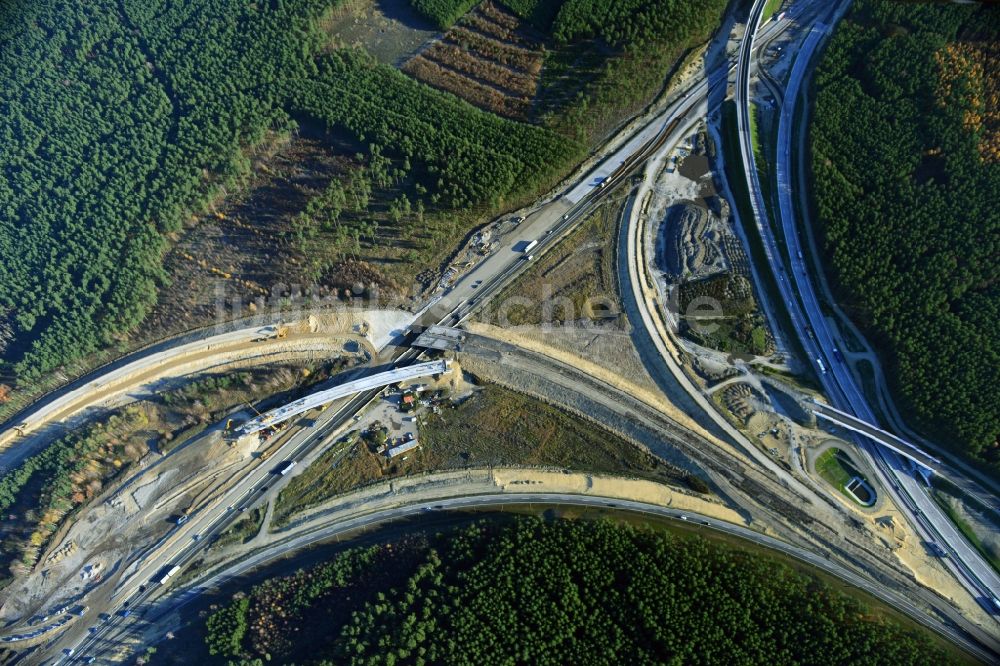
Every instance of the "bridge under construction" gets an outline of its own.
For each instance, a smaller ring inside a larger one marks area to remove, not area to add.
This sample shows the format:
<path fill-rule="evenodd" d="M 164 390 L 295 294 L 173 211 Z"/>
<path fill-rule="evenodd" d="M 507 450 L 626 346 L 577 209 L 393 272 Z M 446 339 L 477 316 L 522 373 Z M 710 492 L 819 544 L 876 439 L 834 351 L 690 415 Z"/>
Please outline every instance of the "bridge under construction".
<path fill-rule="evenodd" d="M 447 360 L 429 362 L 401 367 L 342 384 L 332 388 L 319 391 L 260 415 L 236 428 L 232 433 L 237 437 L 251 435 L 267 428 L 273 427 L 298 415 L 341 398 L 383 386 L 447 372 L 449 364 Z"/>

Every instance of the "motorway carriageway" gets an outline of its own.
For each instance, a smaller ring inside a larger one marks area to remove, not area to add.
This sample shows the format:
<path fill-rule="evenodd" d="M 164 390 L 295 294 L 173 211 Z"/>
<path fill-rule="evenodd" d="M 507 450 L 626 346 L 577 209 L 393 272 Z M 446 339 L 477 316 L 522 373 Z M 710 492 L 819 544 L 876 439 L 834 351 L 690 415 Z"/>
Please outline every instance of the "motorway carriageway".
<path fill-rule="evenodd" d="M 190 589 L 170 593 L 167 600 L 173 597 L 166 608 L 158 608 L 152 620 L 177 611 L 207 589 L 218 588 L 249 570 L 296 551 L 380 524 L 426 514 L 433 511 L 502 508 L 515 505 L 539 505 L 574 506 L 632 512 L 654 517 L 680 521 L 696 527 L 716 530 L 777 551 L 829 574 L 867 592 L 987 663 L 1000 656 L 1000 642 L 983 632 L 974 639 L 954 631 L 930 617 L 902 596 L 885 590 L 882 586 L 850 570 L 813 553 L 745 527 L 694 513 L 636 501 L 559 493 L 532 493 L 523 495 L 495 494 L 468 496 L 430 501 L 379 511 L 374 513 L 329 524 L 273 544 L 266 549 L 216 573 L 204 581 L 194 580 Z"/>
<path fill-rule="evenodd" d="M 758 230 L 764 243 L 766 253 L 795 329 L 814 366 L 827 394 L 835 404 L 854 412 L 862 420 L 875 424 L 875 419 L 847 366 L 832 352 L 836 347 L 808 276 L 794 223 L 789 172 L 792 127 L 796 99 L 812 55 L 846 7 L 846 3 L 832 6 L 826 20 L 815 24 L 801 46 L 790 76 L 779 123 L 776 172 L 780 220 L 792 267 L 793 288 L 786 276 L 776 240 L 764 215 L 763 197 L 753 155 L 748 121 L 751 42 L 764 2 L 757 0 L 752 10 L 748 36 L 741 51 L 737 90 L 740 130 L 745 176 L 751 187 L 751 201 Z M 944 544 L 954 557 L 945 558 L 945 562 L 972 593 L 977 602 L 993 614 L 998 611 L 991 599 L 1000 589 L 1000 577 L 958 531 L 920 484 L 910 463 L 904 463 L 897 455 L 863 439 L 862 445 L 882 479 L 883 490 L 890 494 L 928 542 Z M 806 334 L 807 321 L 815 337 Z"/>
<path fill-rule="evenodd" d="M 341 408 L 322 412 L 314 428 L 297 433 L 275 451 L 268 465 L 259 464 L 229 491 L 207 506 L 195 510 L 187 522 L 173 529 L 154 552 L 147 552 L 132 563 L 127 574 L 106 604 L 91 603 L 90 621 L 100 612 L 112 613 L 112 619 L 98 625 L 91 635 L 81 634 L 87 622 L 75 622 L 66 633 L 46 647 L 57 654 L 60 650 L 73 649 L 75 654 L 85 654 L 125 618 L 113 613 L 124 608 L 141 605 L 155 589 L 149 582 L 167 566 L 184 566 L 196 558 L 198 553 L 211 538 L 228 528 L 240 514 L 239 508 L 251 508 L 275 488 L 270 476 L 274 465 L 286 460 L 299 460 L 351 422 L 351 418 L 377 397 L 379 390 L 370 390 L 355 396 Z M 581 221 L 608 189 L 596 188 L 596 194 L 573 206 L 564 198 L 555 200 L 528 215 L 518 228 L 518 238 L 509 240 L 466 275 L 452 288 L 417 314 L 409 337 L 414 337 L 417 330 L 430 325 L 454 325 L 470 315 L 476 302 L 484 300 L 525 269 L 528 262 L 514 248 L 524 238 L 541 239 L 536 253 L 544 250 Z M 401 348 L 391 355 L 390 363 L 397 366 L 409 364 L 421 355 L 421 350 Z M 620 182 L 627 174 L 618 169 L 609 177 L 609 182 Z M 605 162 L 620 163 L 619 153 L 615 153 Z M 665 122 L 659 119 L 650 124 Z"/>
<path fill-rule="evenodd" d="M 536 253 L 544 251 L 581 222 L 611 187 L 601 188 L 599 183 L 618 184 L 642 164 L 669 123 L 694 105 L 690 102 L 682 109 L 689 96 L 701 97 L 708 93 L 709 83 L 703 79 L 690 88 L 685 95 L 642 129 L 641 160 L 626 152 L 636 146 L 629 141 L 584 178 L 592 195 L 574 203 L 564 196 L 529 212 L 518 228 L 518 238 L 506 240 L 503 246 L 481 262 L 439 298 L 433 301 L 416 316 L 414 329 L 436 324 L 454 325 L 466 319 L 476 307 L 523 271 L 529 263 L 514 248 L 523 240 L 540 240 Z M 151 553 L 132 563 L 130 576 L 116 591 L 105 607 L 111 611 L 117 610 L 119 604 L 141 604 L 152 590 L 137 591 L 168 565 L 183 565 L 193 560 L 210 536 L 225 530 L 236 518 L 239 506 L 254 506 L 274 484 L 267 483 L 272 465 L 258 465 L 229 491 L 210 506 L 198 509 L 185 524 L 174 529 L 163 544 L 164 552 Z M 286 460 L 297 460 L 328 439 L 325 434 L 327 427 L 342 427 L 379 394 L 374 389 L 354 397 L 344 407 L 322 413 L 312 430 L 298 433 L 276 451 L 271 460 L 276 464 Z M 81 638 L 79 621 L 50 646 L 55 649 L 79 646 L 78 653 L 95 644 L 118 621 L 118 617 L 99 626 L 94 634 Z M 395 352 L 391 360 L 395 365 L 409 364 L 419 357 L 420 350 L 406 349 Z M 723 72 L 713 80 L 717 86 L 725 82 L 727 75 Z M 783 26 L 770 28 L 777 34 Z"/>

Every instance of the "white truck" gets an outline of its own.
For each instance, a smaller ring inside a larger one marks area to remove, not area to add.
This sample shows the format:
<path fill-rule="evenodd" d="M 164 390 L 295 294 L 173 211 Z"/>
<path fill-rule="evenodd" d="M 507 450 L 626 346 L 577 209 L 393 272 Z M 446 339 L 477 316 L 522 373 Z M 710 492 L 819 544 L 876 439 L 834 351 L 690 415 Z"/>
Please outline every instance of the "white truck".
<path fill-rule="evenodd" d="M 176 565 L 172 565 L 157 581 L 160 585 L 163 585 L 174 575 L 180 571 L 180 566 Z"/>
<path fill-rule="evenodd" d="M 533 249 L 539 244 L 537 239 L 529 242 L 523 249 L 523 254 L 528 255 L 532 249 Z"/>

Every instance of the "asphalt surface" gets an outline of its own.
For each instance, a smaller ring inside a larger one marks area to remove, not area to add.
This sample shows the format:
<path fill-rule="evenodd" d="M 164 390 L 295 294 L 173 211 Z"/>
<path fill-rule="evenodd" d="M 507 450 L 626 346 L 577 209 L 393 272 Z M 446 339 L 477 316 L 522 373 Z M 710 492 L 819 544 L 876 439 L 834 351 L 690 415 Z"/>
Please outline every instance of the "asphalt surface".
<path fill-rule="evenodd" d="M 482 495 L 435 500 L 381 511 L 343 521 L 334 522 L 322 528 L 294 537 L 233 565 L 196 584 L 195 592 L 218 587 L 248 571 L 294 551 L 353 532 L 383 523 L 421 515 L 436 511 L 493 508 L 516 505 L 542 505 L 575 506 L 633 512 L 662 519 L 672 519 L 703 529 L 716 530 L 777 551 L 823 571 L 869 593 L 987 663 L 995 659 L 1000 645 L 994 641 L 991 652 L 975 641 L 930 617 L 904 597 L 885 590 L 882 586 L 826 558 L 747 528 L 691 512 L 629 500 L 555 493 L 533 493 L 522 495 L 502 494 Z M 184 592 L 176 595 L 156 614 L 161 615 L 175 611 L 191 600 L 193 594 Z"/>
<path fill-rule="evenodd" d="M 791 265 L 791 277 L 786 273 L 777 242 L 766 219 L 763 195 L 754 161 L 749 125 L 749 88 L 752 39 L 746 39 L 741 50 L 737 87 L 741 145 L 745 175 L 750 187 L 755 220 L 764 244 L 767 259 L 773 270 L 794 327 L 826 392 L 835 406 L 873 424 L 876 419 L 841 355 L 834 352 L 837 347 L 809 278 L 794 220 L 791 183 L 791 135 L 796 101 L 813 55 L 848 4 L 843 1 L 832 6 L 828 14 L 813 26 L 799 50 L 791 72 L 779 123 L 776 169 L 780 219 Z M 862 446 L 880 477 L 883 492 L 888 492 L 925 540 L 948 553 L 945 563 L 980 604 L 990 612 L 998 612 L 990 597 L 1000 589 L 1000 577 L 959 532 L 925 489 L 912 463 L 883 448 L 863 439 Z M 753 37 L 765 0 L 756 0 L 751 12 L 749 35 Z"/>
<path fill-rule="evenodd" d="M 265 496 L 281 486 L 283 479 L 273 470 L 285 460 L 298 460 L 325 441 L 329 435 L 327 428 L 335 430 L 338 424 L 346 422 L 367 403 L 367 393 L 347 401 L 339 408 L 326 410 L 317 417 L 315 427 L 301 430 L 288 439 L 268 460 L 259 462 L 224 494 L 209 504 L 194 511 L 186 523 L 176 527 L 152 550 L 141 554 L 127 567 L 108 597 L 106 588 L 101 588 L 97 599 L 90 601 L 90 611 L 50 645 L 48 651 L 54 654 L 73 648 L 75 656 L 83 657 L 125 618 L 118 614 L 142 605 L 159 587 L 154 581 L 172 566 L 184 567 L 196 558 L 203 547 L 229 527 L 243 512 L 257 506 Z M 113 616 L 103 623 L 97 618 L 102 612 Z M 88 625 L 96 627 L 96 631 L 88 632 Z"/>
<path fill-rule="evenodd" d="M 941 458 L 944 475 L 964 492 L 992 510 L 1000 513 L 1000 483 L 954 453 L 933 442 L 922 438 L 908 429 L 892 399 L 882 366 L 877 355 L 858 327 L 847 316 L 836 302 L 823 272 L 814 270 L 812 276 L 819 288 L 824 303 L 834 311 L 838 326 L 843 325 L 861 342 L 866 351 L 849 353 L 849 357 L 859 358 L 863 356 L 873 365 L 882 413 L 890 420 L 892 428 Z M 809 91 L 804 91 L 799 102 L 802 113 L 796 118 L 794 130 L 797 147 L 793 155 L 798 183 L 807 183 L 808 157 L 807 149 L 810 109 L 801 107 L 807 100 Z M 798 191 L 798 211 L 803 219 L 800 227 L 804 232 L 804 256 L 811 256 L 813 267 L 821 266 L 822 260 L 810 219 L 809 201 L 806 188 L 800 187 Z"/>
<path fill-rule="evenodd" d="M 324 412 L 313 429 L 298 433 L 276 451 L 265 465 L 259 465 L 209 506 L 199 508 L 184 525 L 176 527 L 154 552 L 147 553 L 131 563 L 111 597 L 102 603 L 91 603 L 87 614 L 44 647 L 52 663 L 58 663 L 64 650 L 73 649 L 73 659 L 95 656 L 105 659 L 107 654 L 90 655 L 96 645 L 108 645 L 105 639 L 118 630 L 117 625 L 126 618 L 120 614 L 145 602 L 157 587 L 149 583 L 172 565 L 183 566 L 192 561 L 208 542 L 231 525 L 242 507 L 251 508 L 279 485 L 270 478 L 273 467 L 285 460 L 298 460 L 324 440 L 326 429 L 345 422 L 377 396 L 378 391 L 367 391 L 348 401 L 344 407 Z M 560 197 L 528 213 L 515 234 L 508 234 L 497 249 L 414 316 L 414 330 L 435 324 L 454 325 L 466 319 L 483 300 L 499 291 L 530 264 L 521 248 L 533 239 L 539 241 L 532 254 L 543 253 L 581 222 L 607 191 L 598 184 L 587 198 L 574 204 L 565 197 Z M 672 119 L 669 111 L 647 124 L 640 132 L 654 128 L 652 136 L 639 143 L 639 154 L 628 154 L 636 146 L 630 141 L 595 167 L 600 176 L 584 176 L 583 183 L 597 180 L 610 186 L 623 182 L 654 147 L 650 145 Z M 412 363 L 422 352 L 411 349 L 400 349 L 389 359 L 393 365 Z M 107 621 L 95 623 L 99 612 L 112 615 Z M 93 625 L 94 631 L 88 633 L 87 624 Z"/>
<path fill-rule="evenodd" d="M 447 365 L 443 360 L 399 367 L 338 385 L 334 387 L 312 393 L 302 398 L 267 412 L 240 425 L 235 432 L 241 435 L 251 435 L 267 428 L 275 426 L 320 406 L 359 393 L 381 388 L 390 384 L 405 382 L 421 377 L 444 373 L 447 369 Z"/>
<path fill-rule="evenodd" d="M 591 196 L 574 201 L 567 197 L 557 199 L 529 213 L 516 234 L 509 234 L 498 249 L 474 268 L 445 293 L 417 315 L 414 322 L 419 325 L 441 324 L 453 325 L 465 319 L 482 300 L 498 291 L 530 263 L 519 249 L 526 241 L 539 240 L 534 254 L 542 253 L 581 221 L 605 191 L 601 183 L 617 184 L 642 162 L 627 153 L 638 145 L 641 158 L 647 157 L 670 123 L 677 116 L 688 97 L 706 96 L 713 81 L 703 79 L 691 87 L 680 101 L 646 126 L 643 141 L 629 143 L 609 157 L 581 182 L 588 184 Z M 318 420 L 317 427 L 294 435 L 264 464 L 259 465 L 236 483 L 228 493 L 209 506 L 199 508 L 185 524 L 176 528 L 156 552 L 135 563 L 107 603 L 95 605 L 89 615 L 96 615 L 98 606 L 105 612 L 113 613 L 142 605 L 155 589 L 148 583 L 168 566 L 184 565 L 193 560 L 210 537 L 225 530 L 239 513 L 239 506 L 251 507 L 276 489 L 271 469 L 281 461 L 300 458 L 325 440 L 327 430 L 346 422 L 378 393 L 366 392 L 350 400 L 340 408 L 326 410 Z M 123 628 L 117 626 L 123 618 L 114 614 L 112 619 L 98 625 L 92 634 L 85 633 L 88 622 L 78 622 L 46 648 L 56 662 L 60 649 L 75 648 L 74 659 L 88 655 L 95 646 L 106 646 L 105 640 Z M 396 354 L 391 361 L 397 364 L 410 363 L 418 357 L 418 351 L 406 350 Z M 700 107 L 688 103 L 686 111 L 704 112 Z M 716 83 L 726 81 L 727 72 L 722 71 Z"/>
<path fill-rule="evenodd" d="M 179 364 L 188 363 L 188 359 L 207 355 L 206 340 L 200 339 L 163 350 L 140 352 L 129 356 L 130 362 L 117 362 L 97 377 L 88 374 L 88 378 L 43 398 L 4 423 L 8 426 L 0 431 L 0 470 L 13 469 L 31 455 L 36 453 L 51 441 L 54 429 L 61 433 L 65 425 L 64 420 L 72 418 L 83 410 L 104 408 L 141 383 L 158 377 L 167 365 L 173 364 L 180 358 Z M 252 326 L 211 337 L 212 354 L 230 353 L 250 344 L 253 339 L 260 337 L 265 326 Z"/>
<path fill-rule="evenodd" d="M 814 492 L 764 454 L 721 415 L 687 376 L 677 360 L 666 347 L 663 338 L 670 335 L 667 329 L 668 323 L 657 313 L 659 294 L 650 286 L 647 290 L 644 252 L 639 211 L 633 209 L 628 216 L 628 224 L 619 241 L 619 278 L 625 310 L 630 321 L 637 327 L 636 344 L 645 361 L 655 368 L 654 376 L 660 384 L 670 377 L 682 388 L 692 402 L 692 416 L 705 415 L 699 421 L 724 441 L 730 442 L 800 496 L 821 507 L 824 503 Z M 706 79 L 684 101 L 685 106 L 678 105 L 675 115 L 683 120 L 663 143 L 663 155 L 690 132 L 691 127 L 708 114 L 709 101 L 720 88 L 727 85 L 729 74 L 734 66 L 713 68 Z M 646 177 L 635 198 L 636 202 L 641 202 L 659 165 L 651 164 L 647 169 Z M 764 39 L 773 39 L 787 28 L 787 23 L 772 22 L 761 32 Z"/>

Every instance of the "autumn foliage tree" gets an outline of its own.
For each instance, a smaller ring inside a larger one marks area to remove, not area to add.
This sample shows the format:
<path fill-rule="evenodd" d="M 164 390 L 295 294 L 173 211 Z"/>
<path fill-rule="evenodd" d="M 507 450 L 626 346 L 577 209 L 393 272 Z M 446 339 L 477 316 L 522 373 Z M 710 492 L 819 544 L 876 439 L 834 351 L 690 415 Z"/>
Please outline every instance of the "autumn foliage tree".
<path fill-rule="evenodd" d="M 863 604 L 810 577 L 770 559 L 695 538 L 677 538 L 665 533 L 607 522 L 549 521 L 523 517 L 501 522 L 482 521 L 441 534 L 412 549 L 401 543 L 350 550 L 313 569 L 266 581 L 209 617 L 205 644 L 216 653 L 247 660 L 262 658 L 309 664 L 543 664 L 614 663 L 657 664 L 849 663 L 934 664 L 945 658 L 922 634 L 876 616 Z"/>
<path fill-rule="evenodd" d="M 992 157 L 999 127 L 983 106 L 1000 84 L 996 62 L 986 62 L 971 44 L 995 43 L 1000 36 L 1000 12 L 995 8 L 860 0 L 837 29 L 817 71 L 815 120 L 811 129 L 812 169 L 818 219 L 830 260 L 829 269 L 845 304 L 877 343 L 904 412 L 929 433 L 995 471 L 1000 471 L 1000 325 L 1000 163 Z"/>

